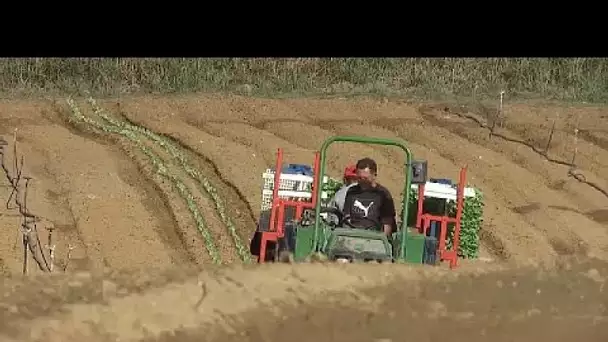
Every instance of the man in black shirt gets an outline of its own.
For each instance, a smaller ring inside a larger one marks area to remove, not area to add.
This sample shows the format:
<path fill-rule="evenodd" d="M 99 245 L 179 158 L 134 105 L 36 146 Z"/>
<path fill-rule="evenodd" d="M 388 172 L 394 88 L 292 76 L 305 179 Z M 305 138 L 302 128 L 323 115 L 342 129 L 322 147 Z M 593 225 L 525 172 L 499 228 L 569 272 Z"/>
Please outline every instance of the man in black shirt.
<path fill-rule="evenodd" d="M 390 235 L 396 229 L 395 212 L 394 202 L 388 189 L 376 182 L 377 169 L 377 165 L 375 161 L 369 158 L 364 158 L 357 162 L 356 168 L 358 184 L 351 187 L 347 193 L 344 206 L 344 217 L 348 224 L 356 228 L 372 228 L 382 230 L 385 234 Z"/>

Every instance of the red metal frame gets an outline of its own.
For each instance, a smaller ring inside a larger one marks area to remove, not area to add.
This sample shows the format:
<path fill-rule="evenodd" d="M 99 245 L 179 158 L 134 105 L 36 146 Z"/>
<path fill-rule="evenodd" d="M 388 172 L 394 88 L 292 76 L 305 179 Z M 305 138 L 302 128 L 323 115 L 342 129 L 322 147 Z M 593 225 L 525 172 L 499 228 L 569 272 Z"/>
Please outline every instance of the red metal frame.
<path fill-rule="evenodd" d="M 315 208 L 319 193 L 319 189 L 315 189 L 315 184 L 317 184 L 317 180 L 320 164 L 320 154 L 316 151 L 313 167 L 313 176 L 312 195 L 311 202 L 295 201 L 287 200 L 279 198 L 278 193 L 280 185 L 280 179 L 283 162 L 283 150 L 279 148 L 277 152 L 277 156 L 275 169 L 274 182 L 272 201 L 269 230 L 261 233 L 261 242 L 258 263 L 264 263 L 266 255 L 267 245 L 269 241 L 276 242 L 284 236 L 284 222 L 285 208 L 291 206 L 296 208 L 296 220 L 300 219 L 304 209 L 311 209 Z"/>
<path fill-rule="evenodd" d="M 466 174 L 467 168 L 463 167 L 460 172 L 457 190 L 457 208 L 455 217 L 445 216 L 437 216 L 423 213 L 424 192 L 425 188 L 425 184 L 420 184 L 418 188 L 418 206 L 416 226 L 421 234 L 425 234 L 433 221 L 441 223 L 440 230 L 438 254 L 440 261 L 449 261 L 451 269 L 457 267 L 458 263 L 458 251 L 460 240 L 461 220 L 464 201 L 464 192 L 466 180 Z M 455 228 L 452 248 L 448 251 L 446 247 L 447 231 L 448 223 L 455 223 Z"/>

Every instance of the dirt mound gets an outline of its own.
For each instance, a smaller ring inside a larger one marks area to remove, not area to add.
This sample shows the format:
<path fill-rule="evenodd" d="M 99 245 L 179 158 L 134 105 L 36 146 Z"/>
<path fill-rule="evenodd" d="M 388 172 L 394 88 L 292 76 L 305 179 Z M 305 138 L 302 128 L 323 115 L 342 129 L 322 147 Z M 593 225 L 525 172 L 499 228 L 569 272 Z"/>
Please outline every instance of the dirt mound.
<path fill-rule="evenodd" d="M 268 341 L 288 337 L 295 341 L 397 341 L 405 339 L 428 340 L 450 339 L 456 341 L 534 341 L 545 337 L 564 342 L 576 338 L 602 342 L 608 335 L 608 315 L 606 308 L 605 288 L 608 271 L 606 263 L 594 261 L 578 264 L 564 262 L 555 270 L 510 269 L 469 267 L 454 273 L 445 269 L 400 265 L 280 265 L 215 269 L 201 273 L 185 269 L 157 272 L 94 274 L 82 273 L 33 279 L 25 285 L 10 279 L 2 283 L 1 324 L 3 341 L 163 341 Z"/>

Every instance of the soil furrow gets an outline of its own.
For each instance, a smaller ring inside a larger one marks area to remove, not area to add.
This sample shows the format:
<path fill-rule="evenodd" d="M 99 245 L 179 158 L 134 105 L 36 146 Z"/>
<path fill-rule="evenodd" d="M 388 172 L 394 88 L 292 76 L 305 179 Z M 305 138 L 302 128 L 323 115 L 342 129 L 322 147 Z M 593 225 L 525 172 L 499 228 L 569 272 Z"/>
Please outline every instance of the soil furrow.
<path fill-rule="evenodd" d="M 259 170 L 266 169 L 253 156 L 256 152 L 245 151 L 241 148 L 237 148 L 235 144 L 225 139 L 212 136 L 188 124 L 178 120 L 174 121 L 167 120 L 163 121 L 159 118 L 148 114 L 146 120 L 139 116 L 142 114 L 123 111 L 121 114 L 132 123 L 169 137 L 178 143 L 182 148 L 186 149 L 202 159 L 195 166 L 202 166 L 205 162 L 212 164 L 199 170 L 211 179 L 214 185 L 220 187 L 220 192 L 227 195 L 227 204 L 229 211 L 236 220 L 236 224 L 241 236 L 248 236 L 253 231 L 255 222 L 250 213 L 255 207 L 259 213 L 259 205 L 261 197 L 257 188 L 257 202 L 253 197 L 251 193 L 239 194 L 232 187 L 251 189 L 236 181 L 243 181 L 250 185 L 253 180 L 243 176 L 255 173 L 242 168 L 230 157 L 236 153 L 240 155 L 240 161 L 249 160 Z M 218 142 L 224 147 L 217 150 Z M 229 182 L 225 179 L 234 179 L 236 183 Z M 247 198 L 247 202 L 243 203 L 240 198 Z M 168 121 L 174 129 L 168 129 Z M 260 183 L 259 179 L 256 184 Z"/>
<path fill-rule="evenodd" d="M 105 129 L 110 129 L 105 132 L 114 135 L 122 135 L 117 141 L 128 141 L 124 143 L 134 145 L 136 151 L 140 151 L 145 157 L 142 165 L 146 164 L 153 167 L 153 175 L 172 185 L 173 189 L 186 204 L 190 216 L 194 219 L 195 227 L 205 239 L 203 245 L 208 252 L 212 262 L 221 262 L 220 256 L 217 251 L 215 244 L 208 232 L 208 227 L 195 203 L 195 198 L 190 189 L 178 178 L 172 173 L 164 160 L 154 150 L 155 145 L 150 142 L 144 142 L 139 140 L 136 135 L 130 134 L 124 134 L 125 131 L 116 130 L 119 128 L 105 122 Z M 101 127 L 93 120 L 85 122 L 87 124 L 94 127 Z M 192 240 L 192 244 L 197 245 L 197 240 L 195 236 Z M 135 158 L 134 154 L 129 155 Z"/>
<path fill-rule="evenodd" d="M 608 129 L 608 124 L 601 109 L 590 107 L 578 107 L 572 106 L 566 111 L 562 110 L 556 111 L 554 107 L 513 105 L 506 109 L 507 118 L 504 127 L 539 145 L 544 148 L 548 139 L 551 126 L 556 122 L 556 129 L 552 141 L 550 154 L 561 160 L 570 161 L 574 150 L 573 141 L 574 130 L 577 122 L 579 122 L 579 136 L 577 158 L 579 167 L 599 175 L 605 175 L 608 170 L 608 149 L 600 143 L 582 133 L 590 129 L 598 131 Z"/>
<path fill-rule="evenodd" d="M 208 264 L 212 261 L 201 240 L 201 236 L 196 228 L 196 224 L 185 200 L 176 190 L 176 184 L 166 176 L 172 176 L 171 172 L 164 176 L 158 173 L 149 155 L 144 154 L 141 147 L 146 148 L 156 155 L 155 145 L 142 139 L 143 143 L 140 147 L 136 142 L 116 133 L 101 133 L 115 141 L 130 158 L 138 164 L 141 174 L 137 177 L 145 176 L 157 185 L 160 194 L 164 195 L 166 202 L 171 210 L 166 211 L 174 218 L 173 222 L 159 231 L 161 239 L 170 246 L 172 251 L 176 254 L 177 258 L 172 258 L 171 263 L 178 265 L 191 262 L 199 264 Z M 110 123 L 106 122 L 101 118 L 94 115 L 94 122 L 106 126 L 114 126 Z M 85 123 L 85 129 L 91 129 L 92 125 Z"/>
<path fill-rule="evenodd" d="M 147 156 L 127 138 L 114 134 L 104 134 L 105 138 L 117 144 L 131 161 L 137 165 L 138 173 L 133 175 L 127 172 L 121 172 L 116 175 L 120 178 L 127 180 L 132 183 L 142 182 L 142 175 L 152 183 L 144 194 L 147 202 L 151 205 L 156 204 L 156 207 L 150 207 L 151 211 L 157 210 L 158 215 L 170 215 L 165 219 L 161 228 L 150 227 L 159 234 L 162 241 L 170 247 L 173 254 L 170 260 L 172 264 L 178 265 L 192 262 L 200 264 L 211 262 L 209 257 L 201 247 L 201 244 L 196 242 L 197 234 L 190 231 L 194 224 L 183 199 L 177 195 L 171 182 L 157 173 Z M 85 130 L 89 130 L 93 127 L 84 125 Z M 153 263 L 152 267 L 159 267 Z"/>
<path fill-rule="evenodd" d="M 157 155 L 163 159 L 169 173 L 182 181 L 193 195 L 195 202 L 205 221 L 206 225 L 206 229 L 212 233 L 214 243 L 221 256 L 222 263 L 231 263 L 238 259 L 238 255 L 236 251 L 234 243 L 229 235 L 226 231 L 226 228 L 218 216 L 214 206 L 208 195 L 201 191 L 201 188 L 197 181 L 193 179 L 177 165 L 171 156 L 154 142 L 147 141 L 146 145 L 154 150 Z M 191 241 L 190 247 L 195 254 L 197 250 L 204 251 L 205 242 L 197 230 L 196 226 L 192 225 L 184 228 L 184 235 Z"/>
<path fill-rule="evenodd" d="M 565 191 L 573 198 L 573 202 L 579 205 L 583 205 L 587 210 L 598 210 L 597 206 L 608 200 L 605 195 L 595 190 L 591 191 L 583 184 L 569 176 L 568 171 L 570 166 L 556 162 L 555 157 L 543 155 L 546 144 L 533 145 L 508 130 L 497 127 L 494 136 L 490 139 L 486 123 L 478 120 L 478 125 L 467 125 L 468 121 L 463 121 L 456 118 L 464 118 L 471 121 L 474 117 L 469 114 L 463 114 L 444 106 L 442 110 L 437 109 L 426 111 L 426 119 L 434 125 L 445 128 L 469 141 L 473 141 L 480 145 L 488 146 L 497 152 L 510 156 L 514 163 L 523 167 L 534 173 L 538 173 L 546 179 L 548 188 Z M 598 177 L 590 172 L 585 170 L 585 176 L 597 182 Z M 498 144 L 495 139 L 507 141 L 503 144 Z"/>
<path fill-rule="evenodd" d="M 540 158 L 535 158 L 535 153 L 528 149 L 522 149 L 520 148 L 512 149 L 510 144 L 497 144 L 490 141 L 486 133 L 474 128 L 466 128 L 456 123 L 450 123 L 443 121 L 436 116 L 441 115 L 435 111 L 427 111 L 423 115 L 436 126 L 443 127 L 466 140 L 490 147 L 495 151 L 507 156 L 512 156 L 511 159 L 518 165 L 523 167 L 532 173 L 538 173 L 545 180 L 545 184 L 547 188 L 564 192 L 565 197 L 568 201 L 569 205 L 558 205 L 552 204 L 547 207 L 551 209 L 563 210 L 582 214 L 600 224 L 604 224 L 606 220 L 600 215 L 596 215 L 598 211 L 603 209 L 607 200 L 606 196 L 594 189 L 591 189 L 575 180 L 570 180 L 571 183 L 566 192 L 567 181 L 569 180 L 568 169 L 563 166 L 559 166 Z M 595 176 L 587 171 L 586 176 Z M 601 235 L 602 230 L 598 231 Z"/>
<path fill-rule="evenodd" d="M 198 206 L 204 213 L 192 212 L 197 224 L 197 228 L 204 238 L 204 245 L 209 246 L 218 240 L 221 259 L 228 262 L 233 262 L 237 257 L 246 262 L 250 258 L 245 253 L 245 246 L 236 232 L 236 228 L 231 218 L 226 216 L 226 210 L 224 200 L 218 196 L 216 188 L 189 162 L 188 153 L 166 138 L 130 122 L 126 123 L 117 120 L 109 115 L 95 103 L 91 102 L 95 112 L 109 124 L 119 126 L 144 139 L 148 139 L 148 147 L 158 149 L 156 157 L 165 161 L 164 168 L 169 167 L 170 178 L 180 181 L 180 186 L 190 189 L 188 196 L 194 194 L 192 198 L 188 197 L 188 201 L 192 200 L 193 203 L 188 202 L 188 206 Z M 212 230 L 215 237 L 207 236 Z"/>
<path fill-rule="evenodd" d="M 173 231 L 181 245 L 176 246 L 175 250 L 187 255 L 189 261 L 199 265 L 203 265 L 211 263 L 211 259 L 205 248 L 205 244 L 197 228 L 191 212 L 189 210 L 186 202 L 175 189 L 175 185 L 168 179 L 156 173 L 147 156 L 140 155 L 137 159 L 139 163 L 145 171 L 141 173 L 146 175 L 156 183 L 168 200 L 170 212 L 175 219 L 174 224 Z M 154 150 L 155 153 L 160 154 L 156 145 L 147 141 L 145 145 Z M 174 166 L 165 162 L 170 174 L 174 174 Z"/>
<path fill-rule="evenodd" d="M 607 127 L 605 117 L 598 108 L 569 106 L 569 108 L 541 107 L 534 105 L 529 106 L 516 104 L 505 107 L 505 119 L 495 127 L 497 133 L 517 134 L 518 138 L 516 142 L 536 150 L 539 154 L 544 153 L 550 141 L 548 152 L 549 157 L 555 164 L 570 165 L 574 150 L 574 131 L 578 121 L 579 134 L 578 134 L 576 163 L 578 167 L 592 173 L 603 176 L 608 166 L 604 161 L 608 156 L 606 147 L 587 134 L 591 126 L 593 131 L 599 131 Z M 440 106 L 452 110 L 456 114 L 474 118 L 479 122 L 492 124 L 494 119 L 477 113 L 466 106 L 459 108 L 447 105 Z M 550 132 L 555 122 L 555 129 L 552 137 Z M 487 111 L 482 105 L 479 109 Z M 604 183 L 605 179 L 599 182 Z"/>
<path fill-rule="evenodd" d="M 209 123 L 205 122 L 199 128 L 218 137 L 228 138 L 235 142 L 258 151 L 260 155 L 269 167 L 274 167 L 276 160 L 276 153 L 279 148 L 283 148 L 283 158 L 286 163 L 295 163 L 311 165 L 314 159 L 314 150 L 304 149 L 276 136 L 270 132 L 260 129 L 245 123 Z"/>
<path fill-rule="evenodd" d="M 242 193 L 231 183 L 226 180 L 219 171 L 218 167 L 206 156 L 198 152 L 194 151 L 181 141 L 169 136 L 150 131 L 150 132 L 164 141 L 168 142 L 172 146 L 163 145 L 164 148 L 175 149 L 176 151 L 169 153 L 173 159 L 177 159 L 174 153 L 181 155 L 180 166 L 182 171 L 188 174 L 196 183 L 198 188 L 207 196 L 209 201 L 214 202 L 215 214 L 221 216 L 220 211 L 224 211 L 227 216 L 227 222 L 223 222 L 228 230 L 230 225 L 234 225 L 247 226 L 253 223 L 254 219 L 252 211 Z M 124 113 L 120 113 L 120 116 L 132 126 L 148 130 L 146 126 L 139 126 L 134 122 L 130 121 Z M 243 241 L 243 235 L 241 230 L 237 229 L 238 238 L 232 238 Z"/>
<path fill-rule="evenodd" d="M 555 212 L 550 215 L 540 207 L 524 211 L 520 209 L 541 201 L 548 204 L 557 203 L 567 205 L 568 201 L 560 196 L 558 192 L 538 186 L 543 183 L 542 179 L 518 166 L 506 167 L 510 162 L 503 157 L 485 148 L 481 148 L 440 128 L 435 129 L 448 137 L 459 148 L 455 148 L 444 145 L 444 149 L 453 153 L 456 160 L 467 161 L 475 164 L 477 168 L 471 169 L 471 173 L 486 178 L 486 184 L 490 184 L 490 178 L 508 183 L 510 187 L 495 187 L 491 192 L 504 195 L 509 207 L 540 231 L 546 236 L 549 242 L 558 253 L 586 253 L 589 244 L 594 253 L 603 253 L 602 246 L 605 242 L 606 236 L 606 230 L 582 215 L 567 215 L 563 213 Z M 573 224 L 584 224 L 588 229 L 583 230 L 571 230 L 567 228 Z M 574 250 L 562 250 L 561 244 L 573 245 Z M 478 170 L 487 170 L 482 174 Z M 499 182 L 494 182 L 494 186 L 498 186 Z M 480 168 L 481 164 L 486 166 Z M 473 155 L 478 157 L 473 159 Z"/>
<path fill-rule="evenodd" d="M 77 228 L 81 233 L 85 245 L 84 249 L 74 251 L 75 258 L 79 258 L 79 254 L 86 251 L 91 267 L 100 268 L 108 265 L 114 268 L 144 267 L 151 264 L 164 265 L 171 262 L 173 250 L 158 241 L 157 232 L 162 229 L 155 215 L 149 213 L 143 204 L 144 196 L 137 189 L 120 179 L 119 174 L 132 162 L 125 160 L 115 148 L 110 149 L 86 138 L 73 135 L 63 128 L 57 127 L 35 127 L 28 128 L 28 134 L 37 137 L 39 146 L 45 146 L 46 159 L 52 161 L 51 167 L 61 168 L 55 171 L 56 179 L 69 197 Z M 143 251 L 126 259 L 123 255 L 129 255 L 135 246 Z M 106 159 L 122 161 L 111 165 Z M 128 231 L 122 228 L 130 225 Z M 115 184 L 106 188 L 105 184 Z"/>

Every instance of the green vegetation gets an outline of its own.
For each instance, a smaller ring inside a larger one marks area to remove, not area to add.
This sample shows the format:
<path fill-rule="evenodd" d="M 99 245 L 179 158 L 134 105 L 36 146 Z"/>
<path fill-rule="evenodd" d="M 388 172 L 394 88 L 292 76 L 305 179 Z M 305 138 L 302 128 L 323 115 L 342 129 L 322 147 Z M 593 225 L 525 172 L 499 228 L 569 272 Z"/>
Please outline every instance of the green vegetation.
<path fill-rule="evenodd" d="M 248 250 L 239 237 L 232 218 L 228 216 L 224 201 L 220 196 L 217 190 L 205 176 L 191 165 L 179 146 L 170 139 L 153 132 L 144 127 L 131 124 L 115 119 L 101 107 L 97 103 L 92 97 L 88 97 L 87 101 L 95 114 L 112 126 L 121 128 L 123 133 L 126 131 L 138 134 L 151 140 L 166 151 L 174 160 L 178 162 L 184 172 L 193 179 L 196 180 L 202 193 L 209 197 L 214 204 L 217 214 L 226 228 L 227 232 L 231 237 L 241 261 L 248 262 L 252 260 Z"/>
<path fill-rule="evenodd" d="M 0 93 L 7 95 L 83 94 L 90 90 L 94 96 L 112 96 L 131 93 L 235 92 L 248 95 L 269 96 L 351 94 L 406 95 L 428 98 L 454 97 L 495 98 L 501 90 L 506 90 L 511 98 L 515 97 L 598 102 L 608 102 L 608 59 L 604 58 L 467 58 L 416 58 L 412 59 L 378 58 L 356 58 L 252 59 L 235 58 L 231 59 L 159 59 L 155 58 L 137 59 L 0 59 Z"/>
<path fill-rule="evenodd" d="M 483 223 L 483 217 L 484 201 L 482 191 L 475 189 L 475 197 L 465 197 L 462 210 L 460 241 L 458 253 L 459 256 L 466 259 L 474 259 L 478 257 L 480 240 L 479 237 L 480 230 Z M 418 195 L 418 191 L 411 188 L 409 200 L 408 226 L 413 227 L 416 225 L 416 219 Z M 446 245 L 448 248 L 452 248 L 454 232 L 454 224 L 448 224 L 447 242 Z M 452 217 L 456 217 L 456 201 L 448 201 L 447 206 L 448 215 Z M 425 203 L 434 199 L 425 199 Z M 402 203 L 401 211 L 402 210 L 405 203 Z"/>
<path fill-rule="evenodd" d="M 206 222 L 198 207 L 190 190 L 180 179 L 173 175 L 161 157 L 144 144 L 144 139 L 149 138 L 159 146 L 163 147 L 172 157 L 176 159 L 189 176 L 198 181 L 203 193 L 210 197 L 215 204 L 217 212 L 233 240 L 238 255 L 243 262 L 250 262 L 250 255 L 240 239 L 231 218 L 227 216 L 223 200 L 218 196 L 217 191 L 204 176 L 190 166 L 186 158 L 171 141 L 144 128 L 126 123 L 118 120 L 105 113 L 103 109 L 99 107 L 94 99 L 88 97 L 88 102 L 92 109 L 94 114 L 103 120 L 98 121 L 84 115 L 74 100 L 68 98 L 67 102 L 71 110 L 69 119 L 76 124 L 85 124 L 90 129 L 96 130 L 100 133 L 121 135 L 135 144 L 144 155 L 148 157 L 149 161 L 154 167 L 157 174 L 170 182 L 186 204 L 204 240 L 206 248 L 212 261 L 218 264 L 222 263 L 221 257 L 216 247 L 214 239 L 209 230 Z"/>
<path fill-rule="evenodd" d="M 479 253 L 479 232 L 483 223 L 483 214 L 484 204 L 483 195 L 480 190 L 475 189 L 475 197 L 466 197 L 464 201 L 461 222 L 461 228 L 459 250 L 459 256 L 466 258 L 477 258 Z M 448 239 L 447 244 L 451 249 L 454 235 L 453 227 L 450 227 L 448 234 Z M 450 202 L 449 211 L 450 216 L 455 217 L 456 215 L 456 202 Z"/>

